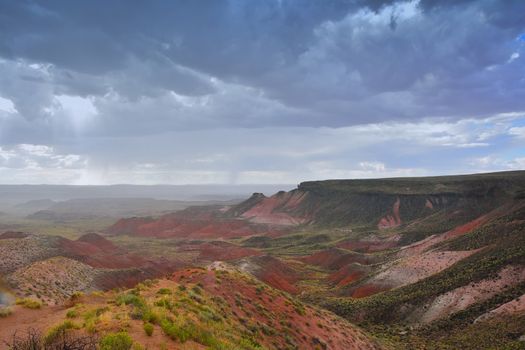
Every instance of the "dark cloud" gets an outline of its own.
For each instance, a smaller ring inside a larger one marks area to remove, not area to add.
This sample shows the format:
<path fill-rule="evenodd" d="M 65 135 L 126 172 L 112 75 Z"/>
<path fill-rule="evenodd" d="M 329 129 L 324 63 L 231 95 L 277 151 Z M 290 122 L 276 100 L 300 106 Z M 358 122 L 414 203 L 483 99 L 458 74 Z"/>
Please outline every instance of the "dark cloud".
<path fill-rule="evenodd" d="M 449 101 L 426 100 L 427 93 L 449 95 L 459 85 L 472 82 L 488 84 L 496 78 L 504 89 L 523 89 L 523 80 L 485 70 L 491 66 L 505 64 L 513 52 L 523 47 L 514 39 L 525 30 L 524 1 L 439 1 L 423 0 L 418 3 L 395 1 L 322 1 L 272 0 L 253 2 L 226 0 L 208 2 L 184 1 L 164 1 L 147 4 L 137 1 L 97 1 L 83 2 L 59 1 L 35 2 L 27 1 L 1 1 L 1 53 L 6 58 L 54 64 L 52 82 L 58 92 L 82 95 L 104 95 L 111 90 L 126 98 L 136 99 L 142 96 L 158 96 L 169 90 L 183 95 L 200 96 L 217 92 L 209 79 L 215 77 L 229 83 L 240 84 L 259 89 L 269 98 L 291 106 L 306 106 L 325 116 L 324 125 L 347 125 L 386 118 L 373 108 L 367 113 L 368 105 L 377 103 L 383 93 L 398 93 L 409 96 L 420 108 L 393 114 L 389 118 L 401 118 L 440 114 Z M 480 112 L 475 108 L 467 108 L 480 94 L 458 91 L 467 98 L 463 104 L 453 104 L 448 112 L 452 116 Z M 493 86 L 484 85 L 497 106 L 503 104 Z M 325 104 L 341 105 L 341 110 L 323 110 Z M 514 65 L 514 70 L 525 67 L 521 57 Z M 515 102 L 509 109 L 522 109 L 523 105 Z M 316 125 L 319 120 L 305 121 Z"/>
<path fill-rule="evenodd" d="M 201 1 L 186 0 L 145 2 L 136 0 L 94 1 L 51 0 L 47 1 L 0 0 L 0 99 L 0 131 L 0 145 L 17 151 L 18 144 L 48 145 L 59 154 L 82 154 L 94 164 L 107 162 L 103 148 L 118 144 L 111 162 L 131 166 L 132 158 L 125 150 L 135 149 L 134 154 L 145 152 L 143 163 L 152 154 L 174 149 L 179 163 L 189 168 L 206 166 L 206 157 L 184 148 L 184 144 L 191 144 L 196 131 L 205 133 L 207 146 L 201 153 L 211 152 L 216 144 L 231 153 L 267 128 L 289 130 L 339 128 L 398 123 L 417 125 L 427 118 L 454 123 L 468 118 L 482 120 L 494 115 L 525 110 L 525 41 L 517 39 L 525 34 L 525 0 L 428 0 L 412 1 L 390 0 L 225 0 Z M 254 165 L 263 158 L 244 156 L 232 159 L 218 156 L 217 160 L 232 169 L 277 170 L 290 163 L 289 157 L 276 158 L 263 169 Z M 370 148 L 367 161 L 353 155 L 346 155 L 348 161 L 366 164 L 360 170 L 377 167 Z M 232 149 L 222 146 L 229 131 L 248 130 L 251 138 L 232 137 Z M 342 157 L 332 148 L 333 167 L 344 168 Z M 127 145 L 142 144 L 146 138 L 153 146 L 137 149 Z M 297 154 L 296 145 L 284 143 L 280 146 Z M 312 164 L 331 157 L 324 153 L 321 158 L 309 157 Z M 166 133 L 188 142 L 164 139 Z M 14 110 L 3 108 L 1 103 L 12 103 Z M 205 159 L 191 164 L 191 158 Z"/>

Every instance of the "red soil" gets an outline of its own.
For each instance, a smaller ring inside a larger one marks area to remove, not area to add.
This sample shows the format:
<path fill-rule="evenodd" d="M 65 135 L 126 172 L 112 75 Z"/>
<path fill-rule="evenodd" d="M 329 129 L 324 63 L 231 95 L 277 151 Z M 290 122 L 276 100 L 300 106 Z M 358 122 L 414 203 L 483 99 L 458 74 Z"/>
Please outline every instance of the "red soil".
<path fill-rule="evenodd" d="M 313 254 L 309 256 L 304 257 L 297 259 L 308 264 L 320 266 L 329 269 L 333 270 L 337 270 L 347 265 L 352 263 L 369 264 L 372 262 L 372 258 L 368 256 L 360 254 L 354 253 L 350 253 L 340 249 L 335 248 L 331 248 Z"/>
<path fill-rule="evenodd" d="M 118 249 L 113 243 L 102 236 L 98 234 L 94 233 L 88 233 L 78 238 L 77 242 L 81 242 L 86 243 L 99 248 L 100 249 L 106 251 L 113 251 Z"/>
<path fill-rule="evenodd" d="M 268 255 L 262 256 L 252 258 L 251 261 L 257 265 L 257 268 L 254 274 L 257 278 L 273 287 L 287 292 L 293 294 L 299 293 L 299 290 L 295 284 L 298 282 L 300 276 L 295 270 L 279 259 Z"/>
<path fill-rule="evenodd" d="M 279 273 L 268 271 L 263 271 L 258 276 L 261 280 L 275 288 L 281 290 L 285 291 L 291 294 L 295 294 L 299 293 L 299 289 L 289 281 L 289 277 Z"/>
<path fill-rule="evenodd" d="M 43 332 L 51 325 L 56 324 L 65 318 L 67 308 L 63 306 L 59 306 L 43 307 L 39 309 L 29 309 L 16 305 L 12 306 L 13 313 L 8 317 L 0 318 L 0 343 L 5 350 L 7 347 L 4 343 L 4 341 L 11 341 L 14 333 L 16 332 L 20 333 L 25 331 L 30 328 Z"/>
<path fill-rule="evenodd" d="M 345 241 L 338 244 L 337 247 L 345 249 L 352 250 L 357 252 L 370 253 L 382 251 L 386 250 L 391 249 L 397 246 L 398 239 L 382 240 L 357 240 L 359 241 L 353 240 Z"/>
<path fill-rule="evenodd" d="M 357 288 L 352 292 L 351 297 L 356 298 L 361 298 L 370 296 L 390 289 L 389 287 L 371 283 L 367 284 L 365 284 Z"/>
<path fill-rule="evenodd" d="M 267 234 L 272 236 L 276 236 L 280 235 L 286 231 L 281 227 L 257 224 L 241 219 L 222 217 L 220 210 L 210 209 L 190 210 L 188 209 L 159 217 L 158 219 L 154 219 L 146 218 L 142 219 L 138 218 L 122 219 L 109 228 L 108 232 L 112 234 L 127 234 L 146 237 L 169 238 L 173 237 L 198 239 L 207 238 L 229 238 L 244 237 L 259 234 Z"/>
<path fill-rule="evenodd" d="M 330 282 L 336 284 L 339 288 L 347 285 L 362 278 L 367 274 L 369 270 L 361 265 L 355 264 L 351 264 L 341 268 L 337 271 L 331 274 L 327 279 Z"/>
<path fill-rule="evenodd" d="M 262 255 L 263 254 L 254 249 L 241 247 L 234 244 L 223 241 L 214 241 L 210 242 L 195 244 L 188 243 L 188 244 L 181 245 L 181 252 L 192 252 L 194 251 L 198 252 L 197 260 L 202 261 L 230 261 L 252 256 Z"/>
<path fill-rule="evenodd" d="M 110 229 L 110 233 L 115 234 L 125 234 L 134 232 L 136 229 L 138 227 L 151 222 L 155 219 L 147 217 L 134 217 L 132 218 L 127 218 L 118 220 Z"/>
<path fill-rule="evenodd" d="M 488 217 L 484 215 L 476 219 L 465 224 L 459 226 L 451 230 L 446 233 L 445 234 L 447 240 L 450 239 L 455 238 L 471 231 L 479 227 L 488 221 Z"/>
<path fill-rule="evenodd" d="M 123 269 L 138 268 L 156 271 L 157 275 L 165 273 L 174 267 L 174 263 L 170 263 L 165 261 L 151 261 L 129 252 L 121 248 L 116 246 L 112 242 L 97 234 L 91 233 L 81 237 L 75 241 L 64 238 L 60 238 L 59 245 L 65 255 L 79 261 L 96 268 L 115 269 Z M 138 279 L 131 279 L 135 283 L 144 279 L 137 275 Z M 124 285 L 131 285 L 127 283 Z"/>
<path fill-rule="evenodd" d="M 115 288 L 130 288 L 147 279 L 153 279 L 166 276 L 178 269 L 174 266 L 163 266 L 159 264 L 150 266 L 143 266 L 139 269 L 137 268 L 133 268 L 122 270 L 107 270 L 104 274 L 100 274 L 95 277 L 94 284 L 98 289 L 107 290 Z"/>

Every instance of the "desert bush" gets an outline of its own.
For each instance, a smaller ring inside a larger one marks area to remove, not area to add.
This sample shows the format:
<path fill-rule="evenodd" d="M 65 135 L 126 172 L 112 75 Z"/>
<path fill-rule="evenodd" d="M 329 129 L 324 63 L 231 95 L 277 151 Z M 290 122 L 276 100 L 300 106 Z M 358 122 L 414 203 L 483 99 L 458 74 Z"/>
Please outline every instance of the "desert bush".
<path fill-rule="evenodd" d="M 11 308 L 7 307 L 0 307 L 0 318 L 3 318 L 8 316 L 12 314 L 12 312 Z"/>
<path fill-rule="evenodd" d="M 78 317 L 79 314 L 77 310 L 73 309 L 69 310 L 68 311 L 66 314 L 66 317 L 69 318 L 74 318 Z"/>
<path fill-rule="evenodd" d="M 79 327 L 72 322 L 68 320 L 67 320 L 49 329 L 43 339 L 45 344 L 50 345 L 48 344 L 52 344 L 57 341 L 57 339 L 64 336 L 67 331 L 73 329 L 77 328 Z"/>
<path fill-rule="evenodd" d="M 120 332 L 118 333 L 110 333 L 106 335 L 101 339 L 100 344 L 100 350 L 128 350 L 132 348 L 133 342 L 132 338 L 130 337 L 128 333 L 124 332 Z"/>
<path fill-rule="evenodd" d="M 89 333 L 95 333 L 97 330 L 97 324 L 100 322 L 99 317 L 100 313 L 96 311 L 98 310 L 96 309 L 92 309 L 83 314 L 84 323 L 83 326 Z"/>
<path fill-rule="evenodd" d="M 97 339 L 92 336 L 80 336 L 67 332 L 60 332 L 51 343 L 46 343 L 41 333 L 34 329 L 30 329 L 24 334 L 20 336 L 18 332 L 13 334 L 9 341 L 5 341 L 4 344 L 9 350 L 97 350 Z"/>
<path fill-rule="evenodd" d="M 167 319 L 162 319 L 160 323 L 161 328 L 165 334 L 174 340 L 177 340 L 182 343 L 186 342 L 189 338 L 189 334 L 183 329 L 174 324 L 173 322 Z"/>
<path fill-rule="evenodd" d="M 172 310 L 175 307 L 172 301 L 166 298 L 162 298 L 154 302 L 154 305 L 160 307 L 162 307 L 168 310 Z"/>
<path fill-rule="evenodd" d="M 144 322 L 151 323 L 158 323 L 159 319 L 159 315 L 149 307 L 147 307 L 143 309 L 142 315 L 142 319 Z"/>
<path fill-rule="evenodd" d="M 138 343 L 134 342 L 136 343 L 133 343 L 132 350 L 145 350 L 145 348 L 142 344 Z"/>
<path fill-rule="evenodd" d="M 190 321 L 187 321 L 181 324 L 177 324 L 167 319 L 163 319 L 159 324 L 166 335 L 173 339 L 183 343 L 189 340 L 192 340 L 198 343 L 209 347 L 213 349 L 220 349 L 225 348 L 221 342 L 215 338 L 212 332 Z"/>
<path fill-rule="evenodd" d="M 154 330 L 154 326 L 150 323 L 145 323 L 143 327 L 145 332 L 148 336 L 152 336 Z"/>
<path fill-rule="evenodd" d="M 117 297 L 115 302 L 119 306 L 123 304 L 128 305 L 133 305 L 137 307 L 142 307 L 146 304 L 143 298 L 135 294 L 131 293 L 126 293 L 128 294 L 122 294 Z"/>
<path fill-rule="evenodd" d="M 16 300 L 16 304 L 31 309 L 40 309 L 42 305 L 43 304 L 39 301 L 35 299 L 27 298 L 20 298 Z"/>

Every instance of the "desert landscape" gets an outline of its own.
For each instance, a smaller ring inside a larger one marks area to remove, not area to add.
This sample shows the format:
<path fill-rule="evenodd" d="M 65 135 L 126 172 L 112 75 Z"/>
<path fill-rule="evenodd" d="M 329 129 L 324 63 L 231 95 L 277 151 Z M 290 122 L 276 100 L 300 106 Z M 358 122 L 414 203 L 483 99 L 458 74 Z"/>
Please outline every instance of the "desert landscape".
<path fill-rule="evenodd" d="M 193 206 L 167 214 L 117 219 L 102 230 L 79 232 L 77 237 L 11 230 L 0 233 L 0 247 L 3 302 L 0 335 L 7 344 L 14 335 L 33 330 L 45 337 L 58 329 L 69 335 L 98 338 L 124 331 L 138 347 L 155 348 L 161 344 L 167 348 L 234 348 L 305 349 L 482 348 L 490 344 L 507 348 L 522 346 L 525 321 L 525 243 L 525 172 L 513 172 L 444 177 L 306 182 L 289 192 L 280 191 L 268 197 L 258 192 L 241 202 Z"/>
<path fill-rule="evenodd" d="M 525 350 L 525 0 L 88 0 L 0 0 L 0 350 Z"/>

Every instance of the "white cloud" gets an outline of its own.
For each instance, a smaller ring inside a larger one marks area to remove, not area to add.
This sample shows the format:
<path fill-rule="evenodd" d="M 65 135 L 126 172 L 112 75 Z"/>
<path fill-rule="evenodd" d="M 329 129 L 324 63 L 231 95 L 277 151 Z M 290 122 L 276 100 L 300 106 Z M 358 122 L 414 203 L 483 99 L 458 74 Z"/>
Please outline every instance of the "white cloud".
<path fill-rule="evenodd" d="M 479 171 L 493 171 L 516 170 L 525 170 L 525 157 L 516 157 L 509 160 L 497 156 L 491 155 L 486 156 L 477 158 L 470 160 L 469 164 L 475 167 Z"/>
<path fill-rule="evenodd" d="M 525 127 L 511 127 L 508 132 L 509 134 L 510 135 L 519 138 L 525 138 Z"/>
<path fill-rule="evenodd" d="M 307 0 L 282 2 L 266 1 L 254 6 L 250 1 L 218 2 L 202 17 L 202 8 L 191 1 L 129 7 L 117 1 L 107 5 L 111 13 L 127 12 L 115 21 L 103 21 L 54 2 L 40 6 L 49 15 L 45 26 L 23 3 L 13 2 L 5 15 L 21 25 L 6 26 L 0 60 L 0 158 L 2 181 L 90 183 L 183 183 L 294 182 L 315 178 L 393 176 L 466 172 L 474 166 L 487 170 L 519 167 L 525 118 L 523 42 L 515 38 L 523 33 L 524 2 L 470 1 L 332 1 Z M 207 25 L 215 29 L 202 31 Z"/>
<path fill-rule="evenodd" d="M 12 101 L 12 100 L 0 96 L 0 112 L 13 113 L 17 113 L 17 111 Z"/>
<path fill-rule="evenodd" d="M 380 162 L 373 162 L 365 161 L 359 163 L 359 167 L 364 170 L 371 170 L 377 172 L 381 172 L 385 171 L 385 164 Z"/>
<path fill-rule="evenodd" d="M 87 158 L 74 154 L 62 154 L 58 152 L 53 148 L 45 145 L 24 144 L 20 144 L 13 147 L 0 147 L 0 167 L 6 171 L 9 169 L 17 169 L 21 171 L 24 169 L 29 169 L 37 171 L 40 170 L 50 173 L 55 169 L 59 171 L 66 169 L 84 169 L 87 165 Z M 49 180 L 41 176 L 40 180 L 44 182 Z"/>
<path fill-rule="evenodd" d="M 512 53 L 507 62 L 508 63 L 512 63 L 512 62 L 520 57 L 520 54 L 517 52 L 513 52 L 515 53 Z"/>

